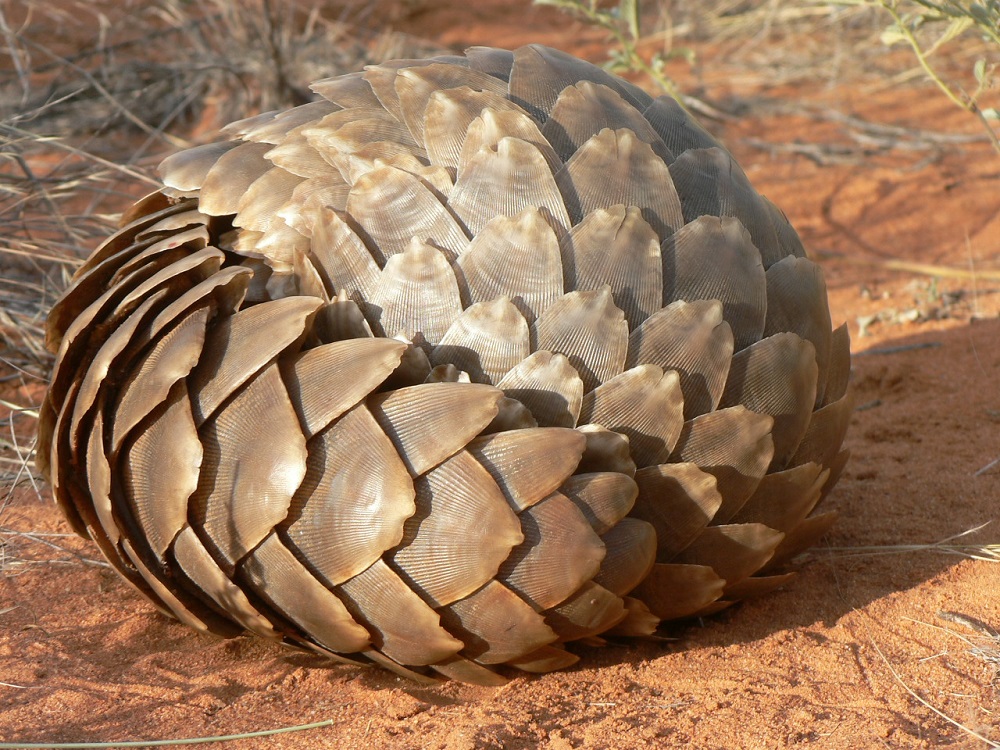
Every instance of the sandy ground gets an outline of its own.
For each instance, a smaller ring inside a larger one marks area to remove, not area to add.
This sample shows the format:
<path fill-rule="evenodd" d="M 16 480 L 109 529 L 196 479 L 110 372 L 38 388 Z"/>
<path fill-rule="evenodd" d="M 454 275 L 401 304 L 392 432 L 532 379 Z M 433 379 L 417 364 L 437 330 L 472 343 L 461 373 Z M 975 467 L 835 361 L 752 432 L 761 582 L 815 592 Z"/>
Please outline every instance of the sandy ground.
<path fill-rule="evenodd" d="M 248 637 L 226 642 L 196 634 L 158 614 L 108 569 L 96 564 L 96 547 L 76 538 L 46 537 L 74 553 L 52 550 L 15 532 L 69 532 L 47 494 L 16 487 L 0 518 L 8 548 L 0 589 L 0 742 L 97 742 L 225 735 L 323 721 L 329 725 L 298 733 L 226 743 L 237 748 L 767 748 L 807 745 L 819 748 L 986 748 L 954 722 L 1000 744 L 1000 644 L 959 622 L 938 617 L 942 610 L 1000 628 L 1000 564 L 935 550 L 900 551 L 895 545 L 929 545 L 990 521 L 992 525 L 955 543 L 996 544 L 1000 534 L 1000 464 L 1000 394 L 1000 158 L 983 142 L 913 151 L 880 143 L 859 148 L 844 125 L 772 106 L 780 102 L 835 109 L 882 125 L 975 135 L 977 125 L 917 80 L 895 88 L 847 79 L 766 87 L 703 49 L 699 93 L 712 101 L 749 103 L 739 120 L 707 123 L 732 149 L 756 186 L 784 209 L 826 271 L 835 323 L 849 322 L 855 351 L 853 382 L 859 407 L 846 442 L 854 455 L 828 505 L 842 517 L 820 546 L 796 561 L 797 577 L 785 590 L 667 634 L 673 640 L 578 649 L 583 659 L 574 670 L 538 677 L 518 677 L 502 688 L 415 685 L 382 671 L 336 666 Z M 386 16 L 396 27 L 445 45 L 548 43 L 601 61 L 600 35 L 551 12 L 496 2 L 394 5 Z M 976 270 L 976 277 L 942 279 L 892 268 L 895 260 Z M 18 404 L 38 403 L 42 387 L 6 380 L 3 397 Z"/>

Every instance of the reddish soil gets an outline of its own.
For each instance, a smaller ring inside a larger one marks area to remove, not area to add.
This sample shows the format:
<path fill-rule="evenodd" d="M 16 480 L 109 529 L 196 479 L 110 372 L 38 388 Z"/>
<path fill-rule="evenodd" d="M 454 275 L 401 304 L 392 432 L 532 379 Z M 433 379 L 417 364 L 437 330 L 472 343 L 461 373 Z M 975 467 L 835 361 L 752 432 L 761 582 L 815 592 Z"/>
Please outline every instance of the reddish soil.
<path fill-rule="evenodd" d="M 892 546 L 931 544 L 991 521 L 991 526 L 954 543 L 996 544 L 1000 535 L 1000 464 L 1000 401 L 1000 157 L 982 142 L 927 151 L 852 151 L 839 163 L 822 165 L 805 153 L 807 144 L 854 146 L 843 125 L 751 105 L 738 121 L 707 123 L 732 149 L 757 187 L 785 210 L 815 257 L 824 262 L 835 323 L 849 322 L 855 353 L 853 383 L 858 406 L 847 441 L 854 457 L 828 503 L 841 519 L 821 545 L 797 561 L 798 577 L 782 591 L 672 633 L 677 639 L 582 649 L 580 666 L 544 677 L 518 677 L 498 690 L 449 683 L 429 688 L 379 670 L 334 666 L 256 639 L 215 640 L 164 618 L 106 568 L 87 563 L 99 556 L 93 544 L 72 538 L 51 539 L 75 554 L 67 555 L 8 532 L 69 532 L 48 495 L 18 486 L 0 517 L 12 560 L 41 556 L 64 561 L 6 566 L 0 578 L 0 743 L 151 740 L 233 734 L 327 720 L 332 724 L 305 732 L 230 742 L 232 748 L 754 748 L 808 745 L 820 748 L 977 748 L 985 746 L 956 724 L 1000 744 L 1000 642 L 937 614 L 945 610 L 1000 628 L 1000 564 L 934 550 L 902 551 Z M 931 89 L 916 82 L 894 87 L 846 79 L 819 85 L 745 86 L 739 67 L 702 50 L 700 94 L 713 101 L 785 102 L 833 108 L 880 124 L 975 135 L 978 125 Z M 393 5 L 393 26 L 445 45 L 548 43 L 601 62 L 601 36 L 548 9 L 510 10 L 512 2 Z M 942 279 L 892 268 L 893 260 L 975 270 L 976 276 Z M 2 398 L 22 404 L 38 403 L 42 387 L 9 388 Z M 848 548 L 882 546 L 877 555 Z"/>

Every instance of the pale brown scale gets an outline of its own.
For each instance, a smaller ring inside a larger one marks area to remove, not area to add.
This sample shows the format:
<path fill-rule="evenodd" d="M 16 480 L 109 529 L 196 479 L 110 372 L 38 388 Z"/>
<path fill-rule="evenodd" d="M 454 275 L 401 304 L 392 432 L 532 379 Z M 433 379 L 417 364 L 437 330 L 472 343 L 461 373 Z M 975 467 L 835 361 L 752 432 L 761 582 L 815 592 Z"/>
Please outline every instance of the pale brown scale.
<path fill-rule="evenodd" d="M 584 422 L 600 424 L 629 438 L 631 454 L 638 466 L 656 465 L 665 462 L 673 451 L 683 426 L 682 395 L 676 371 L 664 372 L 656 365 L 641 365 L 606 381 L 584 396 L 580 417 Z"/>
<path fill-rule="evenodd" d="M 580 146 L 556 175 L 556 179 L 574 224 L 594 210 L 618 205 L 633 206 L 639 209 L 643 218 L 661 238 L 667 237 L 684 224 L 680 200 L 666 164 L 650 145 L 627 128 L 613 130 L 606 128 Z"/>
<path fill-rule="evenodd" d="M 315 83 L 316 102 L 244 119 L 223 129 L 220 140 L 171 155 L 159 168 L 165 185 L 124 213 L 122 228 L 90 255 L 50 313 L 46 340 L 58 359 L 40 415 L 37 460 L 73 529 L 92 538 L 115 569 L 161 610 L 197 630 L 232 638 L 245 630 L 351 665 L 375 664 L 425 684 L 448 678 L 494 687 L 515 673 L 559 670 L 579 661 L 571 643 L 602 644 L 602 637 L 654 637 L 661 621 L 706 616 L 791 583 L 785 563 L 825 534 L 837 515 L 822 506 L 849 459 L 843 444 L 853 407 L 848 329 L 832 327 L 823 277 L 783 213 L 755 190 L 729 153 L 680 106 L 559 51 L 530 45 L 511 52 L 477 46 L 462 56 L 393 61 Z"/>
<path fill-rule="evenodd" d="M 475 303 L 467 307 L 446 332 L 432 352 L 430 357 L 432 364 L 453 363 L 468 373 L 474 382 L 496 383 L 517 364 L 530 354 L 529 328 L 526 320 L 513 303 L 506 296 L 499 296 L 490 301 Z"/>
<path fill-rule="evenodd" d="M 501 94 L 485 91 L 474 90 L 466 85 L 434 92 L 427 103 L 423 127 L 423 139 L 430 163 L 445 166 L 453 176 L 457 173 L 469 128 L 486 108 L 494 112 L 519 112 L 518 108 Z M 539 137 L 536 142 L 543 143 L 543 138 Z"/>
<path fill-rule="evenodd" d="M 662 262 L 659 239 L 653 229 L 642 217 L 639 209 L 619 204 L 606 209 L 597 209 L 586 216 L 562 241 L 564 285 L 567 290 L 593 290 L 608 285 L 612 291 L 615 305 L 622 310 L 631 331 L 662 306 L 663 293 Z"/>
<path fill-rule="evenodd" d="M 582 80 L 578 85 L 569 86 L 560 93 L 553 109 L 543 126 L 542 132 L 551 143 L 563 161 L 568 161 L 575 151 L 593 136 L 607 128 L 614 130 L 625 128 L 650 145 L 664 161 L 672 161 L 673 157 L 651 125 L 640 113 L 610 87 Z"/>
<path fill-rule="evenodd" d="M 463 304 L 467 307 L 479 302 L 487 302 L 501 298 L 510 299 L 528 322 L 532 322 L 564 293 L 558 237 L 540 210 L 531 206 L 513 217 L 497 216 L 486 224 L 455 263 L 454 270 L 462 292 Z"/>
<path fill-rule="evenodd" d="M 535 320 L 531 328 L 533 346 L 536 350 L 558 352 L 566 356 L 583 381 L 585 391 L 590 391 L 623 372 L 628 343 L 628 326 L 622 311 L 614 305 L 610 287 L 605 285 L 599 290 L 569 292 L 551 305 Z"/>
<path fill-rule="evenodd" d="M 435 92 L 461 87 L 466 87 L 474 91 L 493 93 L 501 96 L 506 93 L 507 84 L 485 73 L 451 64 L 438 63 L 421 67 L 403 68 L 395 78 L 395 88 L 399 100 L 401 114 L 416 142 L 421 144 L 425 143 L 424 125 L 428 103 Z"/>
<path fill-rule="evenodd" d="M 562 162 L 550 143 L 541 132 L 537 123 L 533 120 L 521 109 L 508 100 L 503 106 L 490 105 L 482 109 L 479 114 L 469 125 L 461 141 L 458 163 L 458 173 L 466 172 L 477 153 L 484 148 L 496 151 L 501 140 L 508 137 L 523 141 L 537 149 L 553 174 L 561 168 Z"/>

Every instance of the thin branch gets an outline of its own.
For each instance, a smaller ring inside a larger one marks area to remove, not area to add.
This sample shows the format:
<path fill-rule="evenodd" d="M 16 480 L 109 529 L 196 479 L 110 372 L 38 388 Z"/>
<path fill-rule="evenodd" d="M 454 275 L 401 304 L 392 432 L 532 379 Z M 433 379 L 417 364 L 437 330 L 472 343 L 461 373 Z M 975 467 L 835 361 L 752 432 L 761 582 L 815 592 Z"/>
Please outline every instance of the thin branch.
<path fill-rule="evenodd" d="M 74 750 L 97 750 L 108 748 L 152 747 L 203 744 L 248 739 L 309 730 L 334 725 L 336 720 L 329 719 L 323 721 L 268 730 L 237 734 L 181 739 L 108 742 L 29 743 L 0 743 L 0 749 L 9 750 L 44 748 Z"/>

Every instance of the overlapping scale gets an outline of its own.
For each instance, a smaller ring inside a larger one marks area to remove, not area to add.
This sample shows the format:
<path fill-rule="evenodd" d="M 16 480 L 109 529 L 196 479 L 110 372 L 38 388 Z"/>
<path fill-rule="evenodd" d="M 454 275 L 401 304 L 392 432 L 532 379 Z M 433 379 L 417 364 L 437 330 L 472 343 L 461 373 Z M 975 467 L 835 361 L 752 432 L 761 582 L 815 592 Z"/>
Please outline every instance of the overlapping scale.
<path fill-rule="evenodd" d="M 485 144 L 463 161 L 448 204 L 472 236 L 478 235 L 491 220 L 498 216 L 515 217 L 527 208 L 537 208 L 559 237 L 567 232 L 571 224 L 562 196 L 543 152 L 530 142 L 516 137 L 504 136 L 495 145 Z"/>
<path fill-rule="evenodd" d="M 546 612 L 546 622 L 559 636 L 561 641 L 568 641 L 582 639 L 607 631 L 622 621 L 628 614 L 623 600 L 612 592 L 592 581 L 588 581 L 579 590 L 563 603 Z"/>
<path fill-rule="evenodd" d="M 305 435 L 310 438 L 361 401 L 387 378 L 400 363 L 407 346 L 404 342 L 393 339 L 362 338 L 337 341 L 314 348 L 282 362 L 285 381 Z"/>
<path fill-rule="evenodd" d="M 441 610 L 442 622 L 449 631 L 458 636 L 466 644 L 462 651 L 465 655 L 483 664 L 500 664 L 521 657 L 555 641 L 558 636 L 545 622 L 543 617 L 522 598 L 509 588 L 496 580 L 492 580 L 475 593 Z"/>
<path fill-rule="evenodd" d="M 492 669 L 460 655 L 456 655 L 430 666 L 434 671 L 448 678 L 485 687 L 498 687 L 506 684 L 507 678 Z"/>
<path fill-rule="evenodd" d="M 479 152 L 483 149 L 496 151 L 503 138 L 512 138 L 534 146 L 554 174 L 563 164 L 549 142 L 541 132 L 537 123 L 512 102 L 503 105 L 485 107 L 469 125 L 462 144 L 458 162 L 458 172 L 465 172 Z M 531 167 L 535 168 L 535 160 L 532 158 Z"/>
<path fill-rule="evenodd" d="M 826 386 L 822 394 L 822 405 L 828 405 L 843 398 L 848 391 L 851 367 L 850 352 L 850 336 L 846 322 L 833 330 L 830 341 L 830 360 L 827 372 Z"/>
<path fill-rule="evenodd" d="M 521 402 L 530 411 L 539 426 L 572 427 L 576 425 L 581 409 L 584 392 L 584 381 L 565 355 L 542 350 L 533 353 L 508 372 L 497 385 L 509 397 Z"/>
<path fill-rule="evenodd" d="M 605 555 L 605 546 L 582 513 L 569 499 L 559 493 L 554 493 L 543 501 L 523 511 L 520 516 L 524 538 L 523 543 L 516 547 L 500 567 L 499 580 L 522 596 L 538 611 L 546 610 L 562 604 L 578 589 L 597 574 Z"/>
<path fill-rule="evenodd" d="M 412 477 L 420 476 L 459 451 L 480 433 L 497 413 L 497 404 L 502 394 L 499 390 L 485 385 L 456 383 L 431 383 L 401 388 L 371 396 L 368 405 L 373 415 L 393 443 Z"/>
<path fill-rule="evenodd" d="M 728 217 L 700 216 L 683 227 L 663 243 L 663 296 L 665 300 L 682 300 L 690 302 L 701 300 L 717 300 L 722 303 L 724 319 L 732 330 L 735 350 L 740 351 L 761 338 L 765 328 L 765 316 L 768 310 L 768 289 L 760 254 L 751 241 L 750 236 L 739 220 Z"/>
<path fill-rule="evenodd" d="M 91 354 L 90 362 L 81 381 L 81 386 L 76 396 L 69 425 L 69 435 L 72 455 L 77 455 L 76 447 L 82 444 L 81 437 L 93 408 L 113 366 L 120 363 L 122 356 L 138 327 L 148 324 L 157 311 L 157 306 L 163 303 L 167 293 L 166 290 L 160 290 L 143 301 L 131 314 L 126 316 L 97 351 Z M 187 366 L 188 370 L 195 363 L 189 362 Z"/>
<path fill-rule="evenodd" d="M 278 167 L 272 167 L 255 180 L 241 196 L 237 205 L 237 213 L 233 220 L 234 225 L 253 231 L 266 232 L 277 218 L 276 213 L 291 197 L 294 190 L 304 178 Z"/>
<path fill-rule="evenodd" d="M 458 86 L 453 88 L 435 91 L 430 97 L 424 110 L 423 129 L 423 139 L 430 163 L 447 167 L 453 175 L 457 173 L 466 139 L 473 122 L 488 109 L 491 113 L 508 112 L 519 112 L 518 108 L 501 94 L 489 91 L 475 90 L 467 86 Z M 544 139 L 538 138 L 539 144 Z"/>
<path fill-rule="evenodd" d="M 313 101 L 280 112 L 264 113 L 256 118 L 242 121 L 223 129 L 226 134 L 236 134 L 248 141 L 276 145 L 284 142 L 290 133 L 310 124 L 340 108 L 326 101 Z"/>
<path fill-rule="evenodd" d="M 451 64 L 438 63 L 425 66 L 401 69 L 395 79 L 395 86 L 403 119 L 417 143 L 425 143 L 424 125 L 427 106 L 434 93 L 460 87 L 465 87 L 475 91 L 483 91 L 501 96 L 507 92 L 505 83 L 485 73 Z"/>
<path fill-rule="evenodd" d="M 223 216 L 237 213 L 240 199 L 255 181 L 271 169 L 273 164 L 263 157 L 271 148 L 270 144 L 246 142 L 222 154 L 214 163 L 205 176 L 199 189 L 198 206 L 201 211 L 212 216 Z"/>
<path fill-rule="evenodd" d="M 556 646 L 544 646 L 522 657 L 514 658 L 507 661 L 511 666 L 529 673 L 543 673 L 566 668 L 578 663 L 581 658 L 560 647 Z"/>
<path fill-rule="evenodd" d="M 475 303 L 467 307 L 451 325 L 432 352 L 430 359 L 433 364 L 453 363 L 468 374 L 474 382 L 496 383 L 515 366 L 530 354 L 529 327 L 524 317 L 507 297 L 500 296 L 490 301 Z"/>
<path fill-rule="evenodd" d="M 318 101 L 240 121 L 222 130 L 222 140 L 172 155 L 160 166 L 165 186 L 126 211 L 121 228 L 88 258 L 51 312 L 47 340 L 58 359 L 39 420 L 38 463 L 74 530 L 90 536 L 115 568 L 159 608 L 198 630 L 231 637 L 247 630 L 351 664 L 373 663 L 427 684 L 445 677 L 493 687 L 515 670 L 541 673 L 576 663 L 565 642 L 653 635 L 661 620 L 705 616 L 788 583 L 783 564 L 826 532 L 837 513 L 819 511 L 850 455 L 842 446 L 852 411 L 848 329 L 832 329 L 822 275 L 781 211 L 757 193 L 727 151 L 672 98 L 657 98 L 589 63 L 535 44 L 512 52 L 480 47 L 459 56 L 394 61 L 315 83 Z"/>
<path fill-rule="evenodd" d="M 711 525 L 675 558 L 676 562 L 689 565 L 704 565 L 709 567 L 729 585 L 743 580 L 762 567 L 772 555 L 785 534 L 758 523 Z"/>
<path fill-rule="evenodd" d="M 236 143 L 229 141 L 210 143 L 184 150 L 164 159 L 159 165 L 158 170 L 165 187 L 170 188 L 181 194 L 191 193 L 200 189 L 210 169 L 223 154 L 236 147 Z"/>
<path fill-rule="evenodd" d="M 455 270 L 463 291 L 463 300 L 466 306 L 481 302 L 490 302 L 500 297 L 509 298 L 529 322 L 533 321 L 563 293 L 563 272 L 557 235 L 541 211 L 535 207 L 528 207 L 515 216 L 496 216 L 484 226 L 457 261 Z"/>
<path fill-rule="evenodd" d="M 221 409 L 198 430 L 204 453 L 198 487 L 189 500 L 192 520 L 204 534 L 204 540 L 220 563 L 230 568 L 258 544 L 285 518 L 292 498 L 306 473 L 306 441 L 276 365 L 271 365 L 251 380 Z M 261 442 L 258 430 L 262 424 L 267 425 L 268 439 Z"/>
<path fill-rule="evenodd" d="M 306 237 L 313 237 L 316 223 L 323 220 L 317 216 L 327 211 L 344 211 L 351 186 L 338 173 L 320 178 L 309 178 L 298 184 L 289 199 L 278 212 L 278 216 L 288 226 Z"/>
<path fill-rule="evenodd" d="M 600 424 L 629 438 L 631 454 L 639 467 L 657 464 L 667 460 L 675 446 L 683 425 L 682 395 L 676 371 L 664 372 L 656 365 L 640 365 L 613 378 L 586 394 L 582 402 L 581 418 L 584 422 Z"/>
<path fill-rule="evenodd" d="M 561 486 L 573 473 L 580 461 L 586 444 L 585 436 L 574 430 L 555 428 L 527 428 L 480 437 L 469 444 L 468 449 L 489 472 L 513 508 L 519 512 L 536 504 Z"/>
<path fill-rule="evenodd" d="M 540 122 L 544 122 L 550 114 L 558 99 L 560 93 L 568 86 L 587 81 L 607 86 L 618 93 L 632 105 L 642 110 L 652 101 L 651 97 L 640 89 L 608 73 L 601 68 L 560 51 L 538 45 L 528 45 L 514 51 L 510 73 L 508 94 L 511 100 L 522 106 Z"/>
<path fill-rule="evenodd" d="M 188 501 L 197 489 L 204 451 L 192 416 L 190 402 L 183 384 L 176 384 L 157 406 L 146 427 L 124 447 L 121 458 L 123 499 L 126 507 L 153 554 L 161 561 L 176 536 L 187 523 Z M 92 462 L 97 456 L 97 451 L 87 452 Z"/>
<path fill-rule="evenodd" d="M 623 596 L 633 590 L 648 574 L 654 563 L 657 550 L 657 534 L 651 525 L 638 519 L 631 518 L 623 520 L 601 537 L 606 549 L 606 553 L 599 572 L 594 578 L 594 582 L 618 596 Z"/>
<path fill-rule="evenodd" d="M 598 424 L 584 424 L 577 428 L 584 435 L 587 442 L 583 457 L 578 468 L 579 473 L 601 472 L 612 472 L 621 474 L 627 477 L 634 477 L 636 470 L 636 465 L 631 455 L 628 437 L 620 433 L 612 431 Z"/>
<path fill-rule="evenodd" d="M 249 631 L 273 640 L 280 640 L 280 636 L 269 621 L 251 603 L 242 589 L 233 583 L 229 576 L 213 558 L 192 528 L 187 525 L 178 535 L 171 549 L 173 560 L 189 583 L 208 599 L 210 603 L 223 610 L 239 624 Z"/>
<path fill-rule="evenodd" d="M 335 652 L 350 653 L 362 650 L 369 645 L 369 635 L 366 629 L 352 619 L 342 600 L 326 586 L 322 585 L 299 561 L 275 534 L 271 534 L 249 555 L 240 563 L 238 580 L 283 616 L 294 623 L 319 644 Z"/>
<path fill-rule="evenodd" d="M 648 144 L 627 128 L 613 130 L 606 128 L 585 142 L 573 155 L 555 176 L 571 218 L 575 224 L 593 210 L 622 204 L 639 208 L 643 218 L 661 238 L 669 236 L 684 224 L 680 200 L 667 166 Z"/>
<path fill-rule="evenodd" d="M 135 427 L 158 405 L 164 402 L 171 387 L 179 380 L 187 375 L 198 361 L 204 342 L 206 325 L 211 311 L 207 306 L 190 313 L 153 345 L 140 369 L 130 375 L 129 379 L 122 385 L 118 395 L 110 439 L 112 450 L 117 452 L 126 434 Z"/>
<path fill-rule="evenodd" d="M 830 311 L 826 303 L 826 287 L 820 267 L 808 259 L 788 256 L 770 267 L 767 272 L 767 318 L 764 332 L 765 336 L 784 331 L 795 333 L 813 345 L 815 360 L 818 367 L 817 381 L 815 389 L 816 405 L 820 405 L 826 390 L 832 340 Z"/>
<path fill-rule="evenodd" d="M 121 536 L 113 515 L 111 495 L 112 491 L 112 482 L 111 467 L 104 449 L 104 428 L 103 409 L 94 416 L 86 446 L 86 475 L 88 486 L 93 502 L 93 511 L 108 544 L 118 546 Z M 157 541 L 154 534 L 153 544 Z M 180 461 L 183 463 L 183 453 Z"/>
<path fill-rule="evenodd" d="M 712 567 L 706 565 L 679 563 L 656 563 L 643 581 L 632 593 L 647 605 L 652 613 L 663 620 L 679 619 L 692 616 L 720 598 L 725 587 L 725 580 L 718 575 Z"/>
<path fill-rule="evenodd" d="M 291 499 L 287 517 L 282 519 L 281 528 L 289 545 L 324 582 L 339 584 L 362 571 L 402 539 L 404 522 L 415 512 L 415 491 L 411 478 L 392 444 L 363 404 L 355 407 L 307 443 L 306 471 L 301 484 Z M 330 544 L 331 537 L 338 539 L 336 544 Z"/>
<path fill-rule="evenodd" d="M 228 398 L 281 352 L 303 336 L 308 317 L 314 313 L 320 305 L 320 300 L 307 297 L 290 297 L 247 308 L 225 319 L 207 335 L 201 359 L 190 375 L 190 389 L 197 422 L 200 424 L 211 416 Z M 254 335 L 258 330 L 266 329 L 270 335 L 263 337 Z"/>
<path fill-rule="evenodd" d="M 244 628 L 230 618 L 217 613 L 198 598 L 183 590 L 178 590 L 173 581 L 167 582 L 163 574 L 149 567 L 135 550 L 128 539 L 122 541 L 122 547 L 130 563 L 130 570 L 138 572 L 136 586 L 153 599 L 162 612 L 172 615 L 187 626 L 200 632 L 231 638 L 241 634 Z M 123 575 L 129 575 L 120 569 Z"/>
<path fill-rule="evenodd" d="M 659 240 L 654 230 L 643 218 L 638 207 L 619 205 L 597 209 L 585 216 L 561 242 L 565 289 L 592 290 L 608 285 L 612 292 L 616 306 L 622 310 L 632 331 L 661 307 L 664 294 Z"/>
<path fill-rule="evenodd" d="M 363 572 L 335 589 L 354 620 L 366 627 L 372 638 L 373 646 L 390 659 L 405 665 L 422 666 L 446 659 L 461 650 L 463 643 L 447 632 L 441 625 L 441 617 L 381 558 Z"/>
<path fill-rule="evenodd" d="M 638 495 L 630 515 L 651 524 L 657 535 L 657 562 L 666 563 L 672 560 L 698 537 L 714 518 L 723 501 L 714 476 L 692 463 L 682 462 L 646 467 L 636 472 L 635 481 L 638 486 Z"/>
<path fill-rule="evenodd" d="M 311 255 L 315 259 L 317 268 L 331 294 L 344 293 L 348 296 L 357 296 L 362 299 L 370 297 L 378 284 L 380 269 L 374 258 L 345 215 L 329 207 L 318 208 L 314 221 L 311 225 Z"/>
<path fill-rule="evenodd" d="M 734 341 L 731 327 L 723 318 L 722 304 L 717 300 L 689 302 L 679 300 L 668 305 L 647 319 L 630 335 L 626 360 L 627 367 L 653 363 L 665 371 L 677 371 L 684 398 L 684 415 L 688 419 L 713 411 L 720 402 L 727 379 L 734 349 Z"/>
<path fill-rule="evenodd" d="M 807 462 L 816 462 L 824 466 L 832 466 L 838 454 L 838 450 L 844 439 L 854 407 L 853 398 L 848 394 L 838 400 L 819 409 L 812 413 L 809 424 L 795 453 L 789 463 L 794 466 Z"/>
<path fill-rule="evenodd" d="M 560 486 L 560 492 L 574 502 L 590 523 L 595 532 L 601 535 L 613 529 L 617 523 L 629 513 L 635 503 L 638 491 L 636 484 L 627 473 L 612 471 L 586 473 L 577 473 Z"/>
<path fill-rule="evenodd" d="M 488 471 L 468 451 L 461 451 L 416 481 L 416 512 L 404 524 L 403 539 L 392 553 L 392 564 L 433 607 L 446 605 L 466 596 L 493 578 L 514 547 L 524 540 L 521 525 Z"/>
<path fill-rule="evenodd" d="M 326 100 L 343 109 L 365 108 L 370 109 L 381 106 L 362 70 L 316 81 L 310 85 L 311 90 Z"/>
<path fill-rule="evenodd" d="M 780 240 L 774 225 L 769 204 L 754 190 L 745 174 L 729 153 L 719 146 L 685 151 L 670 165 L 670 174 L 682 200 L 684 219 L 689 222 L 703 215 L 735 217 L 748 231 L 761 256 L 764 267 L 768 268 L 786 256 L 788 245 Z"/>
<path fill-rule="evenodd" d="M 676 460 L 695 464 L 715 477 L 723 502 L 716 512 L 715 520 L 720 523 L 725 522 L 740 508 L 757 486 L 771 463 L 774 450 L 771 432 L 774 420 L 769 415 L 760 414 L 738 405 L 699 416 L 685 424 L 673 456 Z"/>
<path fill-rule="evenodd" d="M 355 182 L 348 197 L 347 212 L 362 230 L 369 248 L 374 248 L 382 258 L 387 259 L 406 250 L 414 237 L 443 251 L 450 262 L 465 250 L 468 240 L 459 224 L 427 184 L 409 172 L 385 165 L 366 173 Z"/>
<path fill-rule="evenodd" d="M 430 346 L 440 341 L 462 311 L 458 283 L 444 253 L 432 245 L 424 243 L 414 237 L 406 250 L 388 259 L 365 308 L 369 324 L 384 336 L 401 338 Z"/>
<path fill-rule="evenodd" d="M 815 349 L 812 344 L 793 333 L 778 333 L 761 340 L 733 356 L 726 387 L 720 405 L 727 406 L 741 404 L 759 414 L 768 414 L 774 418 L 771 434 L 773 453 L 771 465 L 777 469 L 783 468 L 796 450 L 804 435 L 812 414 L 817 384 L 817 367 Z"/>
<path fill-rule="evenodd" d="M 591 390 L 623 372 L 628 343 L 628 326 L 622 311 L 615 306 L 610 288 L 606 285 L 597 290 L 570 292 L 548 307 L 532 325 L 532 340 L 536 350 L 556 352 L 567 357 L 583 381 L 585 390 Z"/>
<path fill-rule="evenodd" d="M 541 130 L 563 161 L 568 161 L 579 147 L 606 128 L 612 130 L 627 129 L 641 140 L 649 144 L 664 161 L 671 162 L 673 157 L 651 125 L 635 107 L 626 102 L 617 92 L 607 86 L 586 81 L 568 86 L 561 91 L 549 116 Z"/>
<path fill-rule="evenodd" d="M 88 290 L 83 281 L 96 267 L 117 256 L 119 260 L 106 265 L 109 271 L 102 284 L 121 267 L 121 258 L 131 258 L 151 242 L 169 238 L 178 227 L 177 222 L 182 220 L 184 228 L 205 222 L 199 218 L 198 202 L 196 198 L 183 199 L 172 202 L 161 191 L 144 197 L 123 215 L 120 225 L 121 229 L 99 245 L 74 274 L 74 284 L 67 288 L 52 307 L 52 333 L 65 333 L 65 326 L 82 308 L 77 306 L 74 313 L 61 320 L 57 312 L 71 300 L 86 301 L 84 307 L 93 300 L 93 290 Z M 54 342 L 48 341 L 46 345 L 53 346 Z"/>
<path fill-rule="evenodd" d="M 676 100 L 669 96 L 661 96 L 650 102 L 642 112 L 644 117 L 660 137 L 670 152 L 676 156 L 688 150 L 710 148 L 718 146 L 718 142 L 700 125 L 693 118 Z"/>
<path fill-rule="evenodd" d="M 342 176 L 337 168 L 328 162 L 316 158 L 316 153 L 304 133 L 298 132 L 283 139 L 281 143 L 270 150 L 265 154 L 265 158 L 276 167 L 290 174 L 301 178 L 315 180 L 319 185 L 331 182 L 337 183 Z"/>
<path fill-rule="evenodd" d="M 784 471 L 772 473 L 765 476 L 752 496 L 734 516 L 732 520 L 739 523 L 762 523 L 775 530 L 784 532 L 795 528 L 818 503 L 822 488 L 829 476 L 829 470 L 810 462 Z"/>
<path fill-rule="evenodd" d="M 511 70 L 514 59 L 514 53 L 508 50 L 482 46 L 475 46 L 465 49 L 465 56 L 469 67 L 486 73 L 501 80 L 509 82 Z"/>
<path fill-rule="evenodd" d="M 314 148 L 321 159 L 340 170 L 345 179 L 349 178 L 347 157 L 362 150 L 370 144 L 383 144 L 380 149 L 385 153 L 413 153 L 416 145 L 404 124 L 380 107 L 361 108 L 337 111 L 302 127 L 300 132 L 310 146 Z"/>
<path fill-rule="evenodd" d="M 173 294 L 181 294 L 218 271 L 223 259 L 222 253 L 214 248 L 205 248 L 197 251 L 181 246 L 166 254 L 155 256 L 150 262 L 126 275 L 87 305 L 81 307 L 79 313 L 59 336 L 56 354 L 67 365 L 54 371 L 49 388 L 61 406 L 65 404 L 66 395 L 75 372 L 82 368 L 81 376 L 85 374 L 89 364 L 84 365 L 85 353 L 100 346 L 123 319 L 136 310 L 140 300 L 164 290 Z M 68 304 L 72 304 L 72 288 L 64 297 Z M 95 333 L 88 332 L 91 326 L 100 326 Z M 55 325 L 60 326 L 61 322 L 57 314 Z"/>

